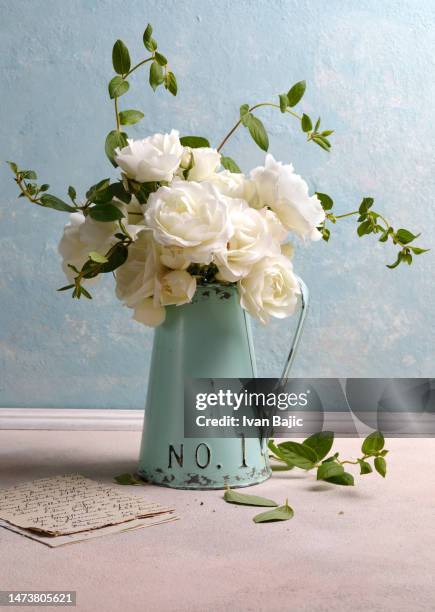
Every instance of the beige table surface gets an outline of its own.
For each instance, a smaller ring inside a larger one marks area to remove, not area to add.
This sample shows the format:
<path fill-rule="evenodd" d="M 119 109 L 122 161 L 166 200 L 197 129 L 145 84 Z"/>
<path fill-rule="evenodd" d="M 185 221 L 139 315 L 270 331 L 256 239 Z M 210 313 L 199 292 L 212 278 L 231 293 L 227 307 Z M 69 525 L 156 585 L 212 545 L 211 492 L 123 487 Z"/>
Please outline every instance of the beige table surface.
<path fill-rule="evenodd" d="M 299 471 L 278 475 L 249 491 L 281 500 L 288 497 L 296 515 L 290 522 L 256 525 L 251 520 L 257 509 L 226 504 L 222 499 L 222 492 L 179 491 L 151 486 L 127 488 L 157 502 L 175 504 L 182 518 L 177 522 L 54 549 L 0 528 L 0 590 L 76 590 L 79 610 L 96 612 L 127 611 L 215 611 L 276 610 L 313 612 L 320 611 L 410 611 L 435 609 L 435 440 L 389 440 L 389 473 L 385 482 L 378 474 L 360 478 L 353 489 L 317 483 L 312 476 Z M 0 431 L 0 487 L 40 477 L 75 472 L 109 482 L 114 474 L 134 471 L 140 437 L 139 432 L 114 432 Z M 359 440 L 337 440 L 337 449 L 355 456 L 359 446 Z"/>

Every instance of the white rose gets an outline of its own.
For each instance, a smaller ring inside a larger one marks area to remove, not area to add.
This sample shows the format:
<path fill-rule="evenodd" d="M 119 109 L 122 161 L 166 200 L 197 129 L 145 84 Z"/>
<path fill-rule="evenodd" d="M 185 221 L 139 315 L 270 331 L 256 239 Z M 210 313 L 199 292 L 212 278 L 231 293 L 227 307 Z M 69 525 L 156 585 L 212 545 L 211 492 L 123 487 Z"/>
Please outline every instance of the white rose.
<path fill-rule="evenodd" d="M 147 326 L 154 327 L 158 326 L 164 322 L 166 313 L 164 307 L 156 304 L 154 298 L 147 298 L 140 301 L 134 308 L 133 319 Z"/>
<path fill-rule="evenodd" d="M 182 163 L 183 167 L 189 167 L 193 162 L 193 167 L 189 170 L 187 179 L 190 181 L 203 181 L 215 173 L 220 164 L 220 154 L 214 149 L 206 147 L 195 148 L 185 147 Z"/>
<path fill-rule="evenodd" d="M 241 279 L 238 284 L 241 306 L 254 317 L 258 319 L 264 324 L 268 323 L 270 316 L 278 318 L 285 318 L 293 313 L 297 304 L 297 298 L 300 293 L 299 285 L 293 271 L 292 263 L 281 254 L 276 256 L 263 258 L 253 266 L 248 276 Z"/>
<path fill-rule="evenodd" d="M 239 173 L 231 173 L 228 169 L 214 174 L 207 178 L 207 182 L 212 184 L 224 195 L 234 198 L 240 198 L 245 199 L 245 191 L 247 180 L 243 174 Z"/>
<path fill-rule="evenodd" d="M 114 222 L 101 222 L 95 221 L 89 216 L 86 217 L 80 212 L 70 214 L 70 222 L 65 226 L 63 235 L 58 246 L 58 250 L 62 258 L 62 268 L 69 281 L 72 281 L 77 274 L 67 264 L 74 265 L 79 271 L 89 257 L 90 251 L 96 251 L 104 255 L 117 240 L 113 235 L 119 230 L 118 225 Z"/>
<path fill-rule="evenodd" d="M 120 149 L 116 149 L 115 159 L 120 168 L 125 172 L 127 176 L 139 182 L 165 181 L 170 182 L 179 166 L 183 152 L 183 148 L 180 143 L 178 131 L 172 130 L 170 134 L 155 134 L 142 140 L 138 140 L 128 139 L 128 145 Z"/>
<path fill-rule="evenodd" d="M 216 253 L 215 261 L 219 269 L 218 279 L 233 282 L 248 274 L 252 266 L 263 257 L 279 252 L 279 243 L 274 240 L 270 227 L 266 209 L 258 211 L 250 207 L 244 200 L 228 198 L 230 219 L 234 232 L 228 242 L 226 249 Z"/>
<path fill-rule="evenodd" d="M 147 226 L 151 228 L 156 242 L 164 246 L 185 248 L 185 257 L 193 262 L 207 264 L 211 262 L 215 252 L 224 249 L 233 231 L 229 216 L 226 199 L 213 186 L 206 183 L 201 183 L 185 181 L 176 181 L 169 187 L 161 187 L 149 197 L 145 218 Z"/>
<path fill-rule="evenodd" d="M 187 268 L 192 262 L 186 257 L 186 253 L 184 248 L 178 247 L 164 247 L 160 246 L 160 260 L 163 265 L 174 270 L 183 270 Z"/>
<path fill-rule="evenodd" d="M 196 290 L 196 279 L 187 272 L 183 270 L 173 270 L 163 275 L 159 282 L 159 290 L 158 295 L 161 305 L 180 305 L 191 302 L 193 296 Z"/>
<path fill-rule="evenodd" d="M 134 311 L 133 318 L 146 325 L 155 326 L 163 322 L 165 317 L 165 310 L 154 296 L 157 292 L 157 276 L 161 271 L 162 267 L 159 262 L 157 250 L 150 231 L 144 230 L 139 233 L 135 242 L 130 245 L 127 261 L 115 271 L 116 283 L 116 296 Z"/>
<path fill-rule="evenodd" d="M 308 186 L 304 180 L 295 173 L 292 165 L 284 165 L 274 159 L 272 155 L 267 154 L 264 167 L 258 167 L 251 172 L 251 178 L 256 188 L 256 201 L 252 203 L 257 207 L 268 206 L 275 212 L 284 226 L 302 237 L 308 237 L 316 241 L 321 237 L 316 227 L 324 221 L 325 213 L 317 196 L 309 196 Z"/>

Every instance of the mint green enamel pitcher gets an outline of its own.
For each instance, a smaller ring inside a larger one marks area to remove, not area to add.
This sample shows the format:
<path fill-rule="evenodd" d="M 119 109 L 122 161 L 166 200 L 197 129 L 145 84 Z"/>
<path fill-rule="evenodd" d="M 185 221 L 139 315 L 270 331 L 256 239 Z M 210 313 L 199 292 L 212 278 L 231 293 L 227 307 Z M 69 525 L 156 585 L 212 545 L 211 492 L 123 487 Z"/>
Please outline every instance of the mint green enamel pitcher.
<path fill-rule="evenodd" d="M 258 438 L 208 438 L 200 439 L 184 437 L 184 383 L 187 378 L 252 378 L 257 376 L 254 351 L 249 316 L 240 306 L 236 286 L 199 286 L 191 304 L 167 307 L 166 321 L 155 331 L 138 473 L 146 480 L 155 484 L 184 489 L 222 489 L 227 485 L 234 487 L 254 485 L 270 477 L 271 471 L 268 460 L 267 440 Z M 304 283 L 299 279 L 301 294 L 298 324 L 282 376 L 287 378 L 302 330 L 308 302 L 308 291 Z"/>

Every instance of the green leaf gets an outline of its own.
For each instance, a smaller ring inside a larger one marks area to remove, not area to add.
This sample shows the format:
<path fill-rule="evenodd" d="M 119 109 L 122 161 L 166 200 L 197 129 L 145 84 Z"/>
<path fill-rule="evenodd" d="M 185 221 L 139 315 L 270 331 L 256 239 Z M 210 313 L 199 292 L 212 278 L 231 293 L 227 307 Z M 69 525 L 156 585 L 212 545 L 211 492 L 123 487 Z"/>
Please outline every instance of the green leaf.
<path fill-rule="evenodd" d="M 286 463 L 288 469 L 293 469 L 295 466 L 291 462 L 287 455 L 276 446 L 273 439 L 268 440 L 268 447 L 275 456 L 280 460 Z"/>
<path fill-rule="evenodd" d="M 119 118 L 121 125 L 132 125 L 140 121 L 144 116 L 143 112 L 136 110 L 127 110 L 119 112 Z"/>
<path fill-rule="evenodd" d="M 314 127 L 314 132 L 317 132 L 320 126 L 321 118 L 319 117 L 316 122 L 315 126 Z"/>
<path fill-rule="evenodd" d="M 386 460 L 381 456 L 379 456 L 374 459 L 374 465 L 376 470 L 381 476 L 385 478 L 387 469 Z"/>
<path fill-rule="evenodd" d="M 329 210 L 333 208 L 333 202 L 332 198 L 328 195 L 324 193 L 319 192 L 315 192 L 316 197 L 317 196 L 321 203 L 324 210 Z"/>
<path fill-rule="evenodd" d="M 241 118 L 248 113 L 249 113 L 249 104 L 244 104 L 240 106 L 240 118 Z"/>
<path fill-rule="evenodd" d="M 430 251 L 430 249 L 425 249 L 417 247 L 411 247 L 413 246 L 409 247 L 413 253 L 417 255 Z"/>
<path fill-rule="evenodd" d="M 288 471 L 292 470 L 295 466 L 288 464 L 282 464 L 284 465 L 276 464 L 271 464 L 270 466 L 272 471 L 280 472 L 283 471 Z"/>
<path fill-rule="evenodd" d="M 225 156 L 221 156 L 221 165 L 226 169 L 233 173 L 241 173 L 241 170 L 235 161 L 230 157 Z"/>
<path fill-rule="evenodd" d="M 131 64 L 129 52 L 125 44 L 121 40 L 117 40 L 114 45 L 112 52 L 112 59 L 113 65 L 115 72 L 121 75 L 125 75 L 130 69 Z"/>
<path fill-rule="evenodd" d="M 210 143 L 206 138 L 197 136 L 182 136 L 180 140 L 181 145 L 192 148 L 197 148 L 210 147 Z"/>
<path fill-rule="evenodd" d="M 341 475 L 333 476 L 323 480 L 333 484 L 345 486 L 353 486 L 354 484 L 354 479 L 353 475 L 347 472 L 343 472 Z"/>
<path fill-rule="evenodd" d="M 283 521 L 291 519 L 295 515 L 293 510 L 288 504 L 286 500 L 285 505 L 276 508 L 276 509 L 264 512 L 254 516 L 253 521 L 256 523 L 263 523 L 268 522 Z"/>
<path fill-rule="evenodd" d="M 114 477 L 114 479 L 118 484 L 123 485 L 140 485 L 142 486 L 147 484 L 144 481 L 137 478 L 133 475 L 128 473 L 125 473 Z"/>
<path fill-rule="evenodd" d="M 371 197 L 364 197 L 359 207 L 359 212 L 362 216 L 363 215 L 368 212 L 368 211 L 372 206 L 375 200 Z"/>
<path fill-rule="evenodd" d="M 94 202 L 96 197 L 99 192 L 103 192 L 106 190 L 110 183 L 110 178 L 105 178 L 107 179 L 103 179 L 96 184 L 91 186 L 86 193 L 86 198 L 91 201 Z"/>
<path fill-rule="evenodd" d="M 112 222 L 124 218 L 124 215 L 120 209 L 116 206 L 112 204 L 99 204 L 89 209 L 89 216 L 96 221 L 103 222 Z"/>
<path fill-rule="evenodd" d="M 315 143 L 323 149 L 328 152 L 330 151 L 330 145 L 324 142 L 324 138 L 323 140 L 320 136 L 313 136 L 312 139 Z"/>
<path fill-rule="evenodd" d="M 80 288 L 80 295 L 84 295 L 87 299 L 93 299 L 91 294 L 86 289 L 86 288 L 81 285 Z"/>
<path fill-rule="evenodd" d="M 105 151 L 107 156 L 111 162 L 113 166 L 117 166 L 115 159 L 115 149 L 119 147 L 120 148 L 127 146 L 127 134 L 123 132 L 118 132 L 117 130 L 113 130 L 107 135 L 105 143 Z"/>
<path fill-rule="evenodd" d="M 64 202 L 55 196 L 48 194 L 44 194 L 40 199 L 43 206 L 56 210 L 64 212 L 76 212 L 75 208 Z"/>
<path fill-rule="evenodd" d="M 148 51 L 153 52 L 157 49 L 157 43 L 152 37 L 153 28 L 152 28 L 151 24 L 148 24 L 144 32 L 143 39 L 144 45 Z"/>
<path fill-rule="evenodd" d="M 143 35 L 143 40 L 144 44 L 150 41 L 150 40 L 152 36 L 153 29 L 151 24 L 149 23 L 148 23 Z"/>
<path fill-rule="evenodd" d="M 113 99 L 121 96 L 128 91 L 129 87 L 129 83 L 120 76 L 114 76 L 109 83 L 108 88 L 110 98 Z"/>
<path fill-rule="evenodd" d="M 127 260 L 128 254 L 128 247 L 127 247 L 121 243 L 117 243 L 115 247 L 113 248 L 111 253 L 108 257 L 108 262 L 100 266 L 100 273 L 107 273 L 112 272 L 116 269 L 120 267 Z"/>
<path fill-rule="evenodd" d="M 333 461 L 334 462 L 329 462 L 323 463 L 318 467 L 317 472 L 317 480 L 327 480 L 333 477 L 341 476 L 344 472 L 343 466 Z"/>
<path fill-rule="evenodd" d="M 16 163 L 11 161 L 7 161 L 6 163 L 7 163 L 12 171 L 13 172 L 16 174 L 18 173 L 18 167 Z"/>
<path fill-rule="evenodd" d="M 315 452 L 318 461 L 322 460 L 328 454 L 332 447 L 334 439 L 334 433 L 330 431 L 323 431 L 312 435 L 308 438 L 304 440 L 302 444 L 305 446 L 307 446 Z"/>
<path fill-rule="evenodd" d="M 285 461 L 295 465 L 297 467 L 307 470 L 312 469 L 317 462 L 317 456 L 314 450 L 305 445 L 290 441 L 288 442 L 283 442 L 277 446 Z"/>
<path fill-rule="evenodd" d="M 248 126 L 249 131 L 253 139 L 256 143 L 262 150 L 267 151 L 269 146 L 269 141 L 267 133 L 261 120 L 253 115 L 251 115 Z"/>
<path fill-rule="evenodd" d="M 71 285 L 64 286 L 56 290 L 59 292 L 68 290 L 76 286 L 74 285 L 76 284 L 69 284 Z"/>
<path fill-rule="evenodd" d="M 408 230 L 402 228 L 398 230 L 397 229 L 396 235 L 397 239 L 403 244 L 408 244 L 421 235 L 420 233 L 416 235 L 413 234 Z"/>
<path fill-rule="evenodd" d="M 155 59 L 159 64 L 159 65 L 163 66 L 167 65 L 168 62 L 166 57 L 160 53 L 156 51 L 155 55 Z"/>
<path fill-rule="evenodd" d="M 164 79 L 164 74 L 161 66 L 155 61 L 153 61 L 150 66 L 149 81 L 151 87 L 155 91 L 159 85 L 163 83 Z"/>
<path fill-rule="evenodd" d="M 305 92 L 306 88 L 306 81 L 300 81 L 293 85 L 289 91 L 287 95 L 288 101 L 288 105 L 293 108 L 302 98 Z"/>
<path fill-rule="evenodd" d="M 116 182 L 109 185 L 108 189 L 112 197 L 118 199 L 124 203 L 128 204 L 131 200 L 131 194 L 126 191 L 122 182 Z"/>
<path fill-rule="evenodd" d="M 358 461 L 360 468 L 360 475 L 364 475 L 372 472 L 373 471 L 371 466 L 367 461 L 360 459 L 358 459 Z"/>
<path fill-rule="evenodd" d="M 95 251 L 93 251 L 88 254 L 90 259 L 95 262 L 98 263 L 106 263 L 108 262 L 108 258 L 105 256 Z"/>
<path fill-rule="evenodd" d="M 322 234 L 322 239 L 327 242 L 329 241 L 330 235 L 330 231 L 328 228 L 324 227 L 320 230 Z"/>
<path fill-rule="evenodd" d="M 71 200 L 75 200 L 77 196 L 76 191 L 73 186 L 69 186 L 68 189 L 68 194 L 71 199 Z"/>
<path fill-rule="evenodd" d="M 176 96 L 178 91 L 178 88 L 176 78 L 173 72 L 169 71 L 165 74 L 164 80 L 164 84 L 165 88 L 173 95 Z"/>
<path fill-rule="evenodd" d="M 224 500 L 229 503 L 232 503 L 242 505 L 256 506 L 269 507 L 275 507 L 279 505 L 276 502 L 267 498 L 251 495 L 243 494 L 229 488 L 225 490 L 224 496 Z"/>
<path fill-rule="evenodd" d="M 285 113 L 288 106 L 289 106 L 287 94 L 282 94 L 280 95 L 279 96 L 279 103 L 280 109 L 282 113 Z"/>
<path fill-rule="evenodd" d="M 23 170 L 19 173 L 23 179 L 36 180 L 37 178 L 37 174 L 32 170 Z"/>
<path fill-rule="evenodd" d="M 370 219 L 367 219 L 360 224 L 357 229 L 357 233 L 359 237 L 361 237 L 366 234 L 372 233 L 373 229 L 372 223 Z"/>
<path fill-rule="evenodd" d="M 304 132 L 308 132 L 312 130 L 312 122 L 309 116 L 304 113 L 302 116 L 301 123 L 301 127 L 303 131 Z M 320 136 L 316 138 L 320 139 Z"/>
<path fill-rule="evenodd" d="M 393 264 L 387 264 L 386 267 L 390 268 L 388 269 L 393 269 L 397 267 L 403 260 L 403 254 L 400 250 L 399 252 L 396 260 Z"/>
<path fill-rule="evenodd" d="M 385 442 L 383 434 L 379 431 L 374 431 L 365 438 L 362 445 L 361 449 L 365 456 L 366 455 L 371 456 L 376 454 L 383 449 Z"/>

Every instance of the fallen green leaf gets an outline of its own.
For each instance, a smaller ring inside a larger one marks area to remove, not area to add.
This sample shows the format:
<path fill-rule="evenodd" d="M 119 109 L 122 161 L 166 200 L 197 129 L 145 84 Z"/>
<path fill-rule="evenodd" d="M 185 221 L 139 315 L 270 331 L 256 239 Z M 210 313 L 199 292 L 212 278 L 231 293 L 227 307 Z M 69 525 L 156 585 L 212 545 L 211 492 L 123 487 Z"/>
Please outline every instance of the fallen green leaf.
<path fill-rule="evenodd" d="M 240 493 L 230 488 L 226 488 L 224 495 L 224 500 L 229 503 L 232 503 L 242 505 L 256 506 L 267 507 L 274 507 L 279 505 L 275 501 L 265 498 L 257 496 L 249 495 Z"/>
<path fill-rule="evenodd" d="M 285 505 L 276 508 L 276 509 L 264 512 L 254 516 L 253 521 L 256 523 L 260 523 L 281 521 L 285 521 L 290 519 L 294 516 L 294 512 L 292 508 L 288 505 L 287 499 Z"/>
<path fill-rule="evenodd" d="M 114 477 L 114 479 L 118 484 L 123 485 L 146 485 L 145 481 L 136 478 L 133 474 L 125 473 Z"/>

